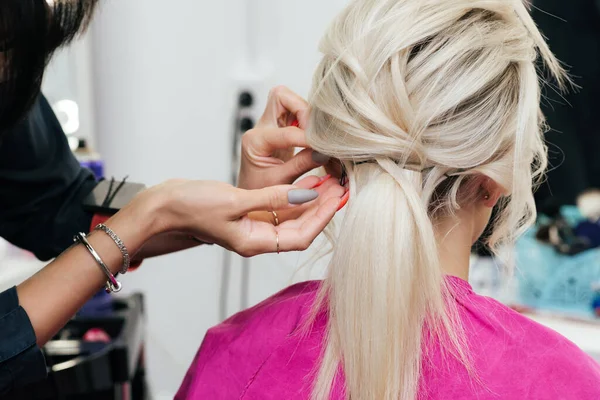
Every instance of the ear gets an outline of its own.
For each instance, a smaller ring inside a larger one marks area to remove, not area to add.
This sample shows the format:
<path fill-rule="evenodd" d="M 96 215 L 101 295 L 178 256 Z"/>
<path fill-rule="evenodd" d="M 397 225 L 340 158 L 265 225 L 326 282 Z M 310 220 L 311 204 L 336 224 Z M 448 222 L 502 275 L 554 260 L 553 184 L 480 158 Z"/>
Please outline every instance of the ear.
<path fill-rule="evenodd" d="M 484 206 L 490 208 L 495 207 L 498 202 L 504 191 L 503 188 L 490 178 L 486 177 L 483 177 L 481 185 L 481 192 L 483 196 L 481 200 Z"/>

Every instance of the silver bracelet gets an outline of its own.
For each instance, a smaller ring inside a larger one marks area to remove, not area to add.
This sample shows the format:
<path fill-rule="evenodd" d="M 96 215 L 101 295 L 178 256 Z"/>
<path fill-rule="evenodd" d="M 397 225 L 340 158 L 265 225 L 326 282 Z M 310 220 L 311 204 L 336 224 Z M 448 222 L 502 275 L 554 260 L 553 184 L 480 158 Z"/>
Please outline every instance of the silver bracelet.
<path fill-rule="evenodd" d="M 95 250 L 90 244 L 85 233 L 79 233 L 74 237 L 74 241 L 84 245 L 100 267 L 107 277 L 108 279 L 105 286 L 107 293 L 116 293 L 121 291 L 122 287 L 121 283 L 117 280 L 108 267 L 103 261 L 99 255 Z"/>
<path fill-rule="evenodd" d="M 95 227 L 95 230 L 103 231 L 112 239 L 119 249 L 122 255 L 123 261 L 123 265 L 121 269 L 120 274 L 124 275 L 128 272 L 130 265 L 130 257 L 127 249 L 125 245 L 118 235 L 117 235 L 109 228 L 105 224 L 100 224 Z"/>

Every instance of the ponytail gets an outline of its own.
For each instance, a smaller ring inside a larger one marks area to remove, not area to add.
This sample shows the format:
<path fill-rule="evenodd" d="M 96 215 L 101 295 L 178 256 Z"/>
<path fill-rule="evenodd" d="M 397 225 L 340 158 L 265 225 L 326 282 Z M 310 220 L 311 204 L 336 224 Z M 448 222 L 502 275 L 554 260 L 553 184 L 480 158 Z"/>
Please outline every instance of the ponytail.
<path fill-rule="evenodd" d="M 340 361 L 347 383 L 347 392 L 352 394 L 352 399 L 411 400 L 416 398 L 421 368 L 421 346 L 425 324 L 433 334 L 448 324 L 443 297 L 444 287 L 433 226 L 423 197 L 423 173 L 400 168 L 394 161 L 381 159 L 376 163 L 370 163 L 348 168 L 351 189 L 351 198 L 323 288 L 322 298 L 328 299 L 329 319 L 326 349 L 314 393 L 315 400 L 329 399 L 332 383 Z"/>

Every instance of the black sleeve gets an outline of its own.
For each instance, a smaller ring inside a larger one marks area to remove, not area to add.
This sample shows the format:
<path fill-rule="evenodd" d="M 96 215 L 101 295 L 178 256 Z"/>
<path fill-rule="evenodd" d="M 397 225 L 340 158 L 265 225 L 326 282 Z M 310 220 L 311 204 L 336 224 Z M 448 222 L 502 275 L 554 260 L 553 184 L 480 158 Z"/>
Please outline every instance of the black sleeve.
<path fill-rule="evenodd" d="M 92 216 L 82 208 L 83 199 L 96 187 L 96 181 L 91 171 L 81 167 L 69 148 L 66 136 L 46 99 L 40 96 L 25 120 L 3 136 L 0 146 L 0 236 L 19 247 L 31 251 L 41 260 L 47 260 L 55 257 L 71 245 L 73 235 L 78 232 L 89 232 Z"/>
<path fill-rule="evenodd" d="M 44 355 L 36 343 L 36 338 L 34 330 L 27 314 L 23 308 L 19 306 L 17 290 L 13 288 L 0 294 L 0 398 L 13 389 L 37 382 L 46 378 L 47 372 Z"/>

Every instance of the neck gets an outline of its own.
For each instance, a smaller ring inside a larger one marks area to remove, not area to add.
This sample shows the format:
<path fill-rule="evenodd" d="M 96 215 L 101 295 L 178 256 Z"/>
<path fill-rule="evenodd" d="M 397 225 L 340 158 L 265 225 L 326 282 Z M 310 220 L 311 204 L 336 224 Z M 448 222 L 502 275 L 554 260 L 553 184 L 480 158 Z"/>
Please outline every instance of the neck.
<path fill-rule="evenodd" d="M 469 278 L 470 258 L 473 239 L 473 227 L 468 223 L 452 218 L 448 218 L 448 220 L 441 221 L 436 227 L 436 238 L 438 243 L 439 257 L 444 274 L 457 277 L 467 281 Z"/>

